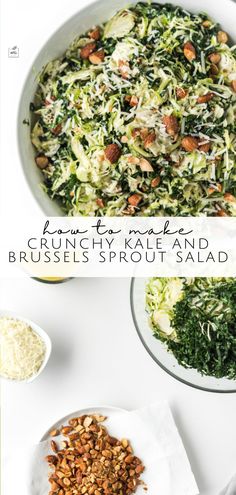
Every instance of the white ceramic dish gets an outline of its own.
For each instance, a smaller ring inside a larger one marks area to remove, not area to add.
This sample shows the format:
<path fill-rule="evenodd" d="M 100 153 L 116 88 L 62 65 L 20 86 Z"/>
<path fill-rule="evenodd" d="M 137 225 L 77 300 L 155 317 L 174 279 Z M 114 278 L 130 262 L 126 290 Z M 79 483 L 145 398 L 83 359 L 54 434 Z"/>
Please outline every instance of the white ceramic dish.
<path fill-rule="evenodd" d="M 45 441 L 51 438 L 50 436 L 50 432 L 56 429 L 58 429 L 63 425 L 67 423 L 71 418 L 78 417 L 84 415 L 96 414 L 96 413 L 106 417 L 114 416 L 114 415 L 126 412 L 124 409 L 115 407 L 107 406 L 92 406 L 90 407 L 78 410 L 75 412 L 67 415 L 59 420 L 51 426 L 43 436 L 40 441 L 41 442 Z"/>
<path fill-rule="evenodd" d="M 20 102 L 18 118 L 18 136 L 19 150 L 24 173 L 31 191 L 34 197 L 43 211 L 48 216 L 61 216 L 62 212 L 60 208 L 55 202 L 50 199 L 40 186 L 42 182 L 42 175 L 35 165 L 34 155 L 34 150 L 30 138 L 30 127 L 23 124 L 23 120 L 30 118 L 29 106 L 34 97 L 37 86 L 37 76 L 47 62 L 62 55 L 75 37 L 89 29 L 91 26 L 99 24 L 109 19 L 114 12 L 127 5 L 127 0 L 98 0 L 81 10 L 71 18 L 54 33 L 43 47 L 34 61 L 25 82 Z M 219 22 L 235 41 L 235 32 L 236 4 L 231 0 L 218 1 L 214 0 L 168 0 L 169 3 L 177 4 L 192 12 L 198 12 L 205 11 L 214 19 Z M 166 3 L 167 1 L 160 0 L 159 3 Z M 132 0 L 128 3 L 136 3 L 136 1 Z"/>
<path fill-rule="evenodd" d="M 196 388 L 210 392 L 227 393 L 236 393 L 236 380 L 232 380 L 225 378 L 216 379 L 215 377 L 202 375 L 195 369 L 185 368 L 183 366 L 179 365 L 174 355 L 168 351 L 164 343 L 163 343 L 154 337 L 148 321 L 148 315 L 145 308 L 145 288 L 148 279 L 144 278 L 133 278 L 131 285 L 131 307 L 134 323 L 138 334 L 146 350 L 156 363 L 170 375 L 181 382 Z"/>
<path fill-rule="evenodd" d="M 31 377 L 27 379 L 23 380 L 17 380 L 9 379 L 0 376 L 0 378 L 6 380 L 17 383 L 29 383 L 36 379 L 42 372 L 46 366 L 50 357 L 51 353 L 52 346 L 51 341 L 49 337 L 45 331 L 35 323 L 30 320 L 23 317 L 13 312 L 0 310 L 0 318 L 6 317 L 13 318 L 18 320 L 23 321 L 32 328 L 33 331 L 40 336 L 43 341 L 45 345 L 46 349 L 44 360 L 38 372 Z"/>

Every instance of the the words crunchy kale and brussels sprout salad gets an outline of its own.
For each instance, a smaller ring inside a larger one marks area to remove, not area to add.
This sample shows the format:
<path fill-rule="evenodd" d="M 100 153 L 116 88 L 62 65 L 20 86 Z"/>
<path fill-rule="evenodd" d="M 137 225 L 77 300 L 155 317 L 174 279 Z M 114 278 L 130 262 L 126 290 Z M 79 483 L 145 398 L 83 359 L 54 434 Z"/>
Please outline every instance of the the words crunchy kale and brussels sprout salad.
<path fill-rule="evenodd" d="M 236 46 L 231 46 L 226 32 L 205 14 L 193 14 L 169 4 L 153 4 L 141 2 L 118 12 L 107 22 L 100 26 L 94 26 L 86 33 L 76 38 L 61 58 L 48 63 L 40 75 L 36 97 L 31 106 L 35 121 L 32 131 L 32 142 L 37 151 L 36 164 L 43 171 L 45 189 L 50 197 L 58 201 L 67 215 L 100 216 L 136 216 L 236 216 L 236 166 L 235 159 L 236 147 L 235 124 L 236 102 Z"/>
<path fill-rule="evenodd" d="M 231 379 L 236 379 L 236 315 L 235 311 L 236 299 L 236 280 L 232 278 L 179 278 L 153 278 L 148 281 L 146 288 L 146 308 L 149 315 L 149 320 L 154 336 L 166 344 L 168 350 L 173 353 L 179 364 L 187 368 L 194 368 L 202 374 L 219 378 L 225 377 Z"/>

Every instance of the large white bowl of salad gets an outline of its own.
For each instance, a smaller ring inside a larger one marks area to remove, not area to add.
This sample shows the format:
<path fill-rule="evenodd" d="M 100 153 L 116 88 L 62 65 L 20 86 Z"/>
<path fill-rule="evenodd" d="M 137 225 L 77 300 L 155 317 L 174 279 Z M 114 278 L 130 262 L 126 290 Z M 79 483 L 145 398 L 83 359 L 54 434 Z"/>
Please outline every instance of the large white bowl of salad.
<path fill-rule="evenodd" d="M 18 124 L 20 153 L 25 174 L 32 192 L 47 215 L 96 216 L 236 216 L 236 147 L 235 124 L 236 102 L 236 48 L 234 44 L 236 5 L 230 0 L 219 2 L 211 0 L 183 0 L 166 3 L 132 2 L 127 6 L 126 0 L 100 0 L 87 7 L 66 22 L 49 40 L 39 53 L 28 75 L 21 98 Z"/>

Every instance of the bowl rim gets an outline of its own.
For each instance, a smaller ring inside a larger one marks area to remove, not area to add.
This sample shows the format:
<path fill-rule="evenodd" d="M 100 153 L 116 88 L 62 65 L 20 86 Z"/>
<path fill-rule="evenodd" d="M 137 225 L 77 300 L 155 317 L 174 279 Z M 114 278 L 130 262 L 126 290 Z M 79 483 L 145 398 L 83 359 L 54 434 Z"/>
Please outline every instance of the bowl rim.
<path fill-rule="evenodd" d="M 21 146 L 20 126 L 22 123 L 20 118 L 23 96 L 28 86 L 28 81 L 31 74 L 41 53 L 55 35 L 80 14 L 90 10 L 95 6 L 99 4 L 101 0 L 93 0 L 79 9 L 59 25 L 45 40 L 29 65 L 29 68 L 25 75 L 19 97 L 16 121 L 16 133 L 17 147 L 21 169 L 22 169 L 24 178 L 32 197 L 42 213 L 48 217 L 59 216 L 63 217 L 68 215 L 63 210 L 63 208 L 58 201 L 52 199 L 44 192 L 47 197 L 47 201 L 41 200 L 35 192 L 30 181 L 29 176 L 26 171 L 24 158 Z M 227 9 L 227 4 L 236 8 L 236 4 L 235 0 L 227 0 L 226 7 Z M 47 205 L 50 202 L 55 211 L 49 214 L 49 209 Z M 161 3 L 166 3 L 168 0 L 161 0 Z M 152 0 L 153 3 L 158 3 L 158 0 Z M 172 2 L 178 5 L 178 0 Z M 55 214 L 56 208 L 58 209 L 58 214 Z M 35 76 L 36 78 L 38 75 L 38 71 Z M 139 2 L 137 0 L 131 3 Z M 189 10 L 191 11 L 191 6 L 189 6 Z"/>
<path fill-rule="evenodd" d="M 170 376 L 180 382 L 192 388 L 207 392 L 223 394 L 232 394 L 236 393 L 236 388 L 231 390 L 209 388 L 194 384 L 180 377 L 176 374 L 163 365 L 150 349 L 146 343 L 140 331 L 136 316 L 134 305 L 134 286 L 136 278 L 132 276 L 130 286 L 130 307 L 134 325 L 137 333 L 144 347 L 148 353 L 158 366 L 164 370 Z"/>
<path fill-rule="evenodd" d="M 46 331 L 36 323 L 29 319 L 24 317 L 13 311 L 5 310 L 0 309 L 0 319 L 5 317 L 7 318 L 11 318 L 22 321 L 28 324 L 32 329 L 43 341 L 46 347 L 44 359 L 39 370 L 35 374 L 28 378 L 20 380 L 21 379 L 14 379 L 5 377 L 0 375 L 0 380 L 5 380 L 12 383 L 30 383 L 36 379 L 44 370 L 49 360 L 51 354 L 52 348 L 52 343 L 50 338 Z"/>

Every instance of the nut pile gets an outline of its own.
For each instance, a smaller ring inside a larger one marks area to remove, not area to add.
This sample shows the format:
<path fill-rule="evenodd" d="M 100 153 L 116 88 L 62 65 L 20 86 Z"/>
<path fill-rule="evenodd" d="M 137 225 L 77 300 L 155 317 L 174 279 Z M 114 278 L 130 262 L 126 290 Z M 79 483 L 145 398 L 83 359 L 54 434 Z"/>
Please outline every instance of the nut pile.
<path fill-rule="evenodd" d="M 141 474 L 145 469 L 140 459 L 134 455 L 129 441 L 125 439 L 119 440 L 109 435 L 108 431 L 102 423 L 107 418 L 99 415 L 87 416 L 85 415 L 81 417 L 70 419 L 67 426 L 62 426 L 60 430 L 53 430 L 50 436 L 55 437 L 62 434 L 67 439 L 62 441 L 60 446 L 55 440 L 51 440 L 51 447 L 54 454 L 46 456 L 46 460 L 52 470 L 49 475 L 50 489 L 49 495 L 110 495 L 114 494 L 123 495 L 130 495 L 136 492 L 137 487 L 143 483 L 140 479 Z"/>

